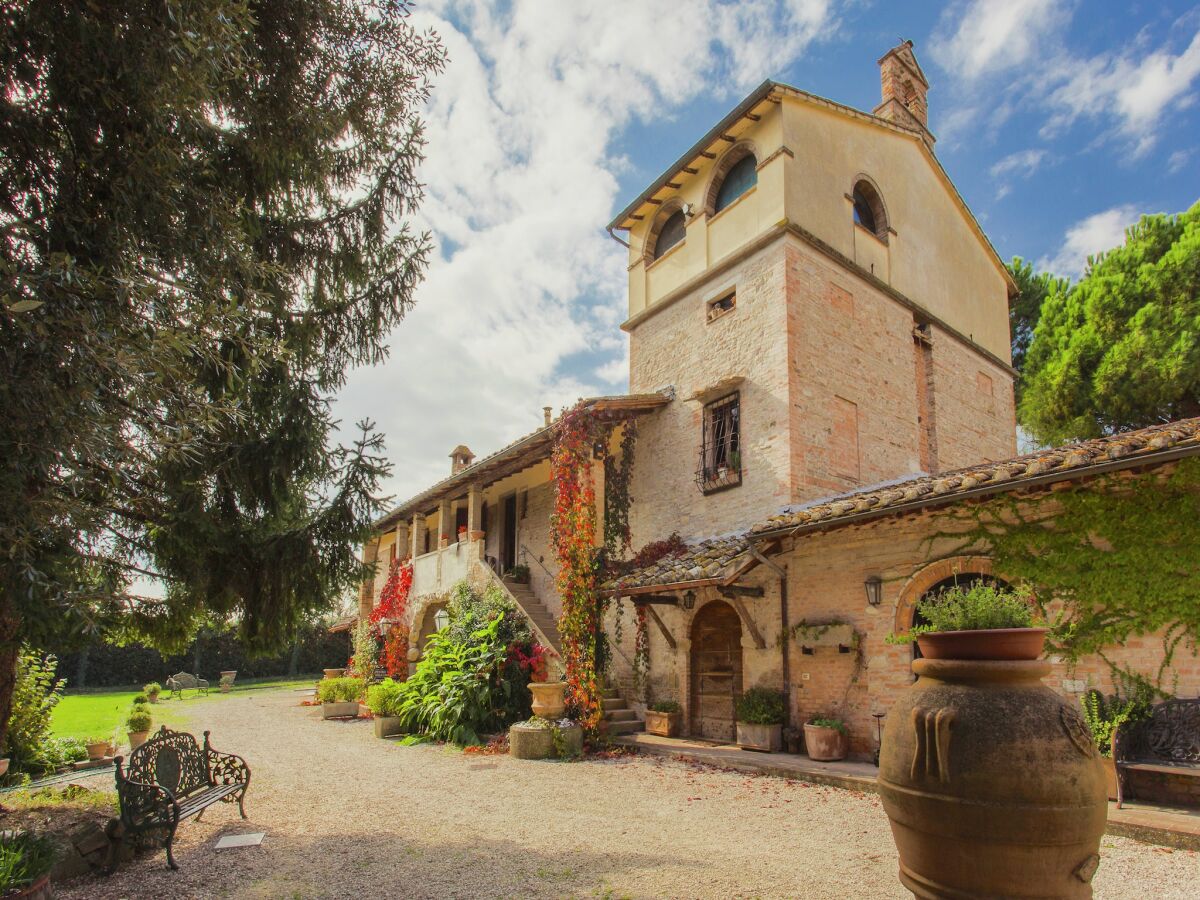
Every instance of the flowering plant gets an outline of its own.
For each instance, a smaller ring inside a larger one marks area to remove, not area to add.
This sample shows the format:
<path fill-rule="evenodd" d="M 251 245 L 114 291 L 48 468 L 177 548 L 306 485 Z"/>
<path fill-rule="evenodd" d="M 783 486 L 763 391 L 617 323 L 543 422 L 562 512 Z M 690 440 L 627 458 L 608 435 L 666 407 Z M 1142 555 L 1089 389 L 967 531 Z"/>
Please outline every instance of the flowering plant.
<path fill-rule="evenodd" d="M 516 661 L 519 666 L 528 673 L 531 682 L 546 682 L 548 675 L 548 651 L 540 643 L 534 642 L 524 646 L 518 642 L 514 642 L 509 648 L 509 656 Z M 525 646 L 529 648 L 525 653 Z"/>

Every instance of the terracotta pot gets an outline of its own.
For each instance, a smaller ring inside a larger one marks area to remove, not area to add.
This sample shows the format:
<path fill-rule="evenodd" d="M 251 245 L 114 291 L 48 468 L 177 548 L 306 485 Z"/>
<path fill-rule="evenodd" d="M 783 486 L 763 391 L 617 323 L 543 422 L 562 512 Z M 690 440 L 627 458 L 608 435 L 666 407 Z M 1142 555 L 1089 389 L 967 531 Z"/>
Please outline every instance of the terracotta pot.
<path fill-rule="evenodd" d="M 103 759 L 108 753 L 110 744 L 106 741 L 86 743 L 86 748 L 89 760 L 93 761 Z"/>
<path fill-rule="evenodd" d="M 1110 757 L 1101 757 L 1101 761 L 1104 769 L 1107 799 L 1113 801 L 1118 800 L 1118 787 L 1117 772 L 1114 760 Z"/>
<path fill-rule="evenodd" d="M 554 682 L 531 682 L 528 686 L 533 696 L 532 701 L 532 710 L 534 715 L 551 720 L 561 718 L 565 710 L 565 695 L 566 683 L 561 681 Z"/>
<path fill-rule="evenodd" d="M 822 727 L 806 723 L 803 727 L 806 751 L 809 758 L 815 761 L 835 761 L 844 759 L 848 751 L 848 739 L 846 735 L 835 728 Z"/>
<path fill-rule="evenodd" d="M 669 737 L 677 737 L 680 731 L 682 717 L 680 712 L 660 712 L 648 709 L 645 714 L 645 731 L 650 734 Z"/>
<path fill-rule="evenodd" d="M 778 724 L 770 725 L 753 724 L 737 722 L 736 727 L 737 744 L 740 748 L 768 752 L 779 752 L 782 748 L 782 726 Z"/>
<path fill-rule="evenodd" d="M 151 704 L 155 704 L 159 702 L 159 692 L 154 692 L 147 695 L 147 699 Z"/>
<path fill-rule="evenodd" d="M 137 748 L 147 740 L 150 731 L 140 731 L 138 732 L 129 732 L 128 737 L 131 751 Z"/>
<path fill-rule="evenodd" d="M 7 774 L 10 764 L 10 758 L 2 758 L 0 761 L 0 778 Z"/>
<path fill-rule="evenodd" d="M 345 676 L 346 668 L 328 668 L 323 670 L 325 679 L 333 679 Z"/>
<path fill-rule="evenodd" d="M 928 633 L 920 635 L 917 640 L 922 656 L 928 659 L 984 660 L 1035 660 L 1041 656 L 1047 628 L 1007 628 Z"/>
<path fill-rule="evenodd" d="M 945 660 L 924 658 L 911 665 L 918 679 L 891 707 L 883 732 L 878 787 L 900 856 L 900 881 L 919 898 L 984 896 L 1082 898 L 1092 897 L 1091 879 L 1099 862 L 1098 850 L 1107 815 L 1103 769 L 1096 746 L 1078 710 L 1040 682 L 1052 669 L 1046 660 Z"/>

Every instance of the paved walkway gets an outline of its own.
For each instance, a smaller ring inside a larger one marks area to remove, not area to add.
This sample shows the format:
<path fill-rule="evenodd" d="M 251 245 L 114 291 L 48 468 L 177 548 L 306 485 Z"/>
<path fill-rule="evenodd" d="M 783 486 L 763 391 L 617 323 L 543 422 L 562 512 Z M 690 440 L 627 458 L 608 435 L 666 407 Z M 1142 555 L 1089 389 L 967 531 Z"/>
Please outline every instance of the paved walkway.
<path fill-rule="evenodd" d="M 652 756 L 564 763 L 470 755 L 440 746 L 407 747 L 374 738 L 369 721 L 321 722 L 317 708 L 300 708 L 296 692 L 281 691 L 239 696 L 190 710 L 193 730 L 211 729 L 215 748 L 244 754 L 253 770 L 245 823 L 232 806 L 209 809 L 202 821 L 181 824 L 176 854 L 182 871 L 168 871 L 162 852 L 142 857 L 109 879 L 92 879 L 62 887 L 59 898 L 368 898 L 619 897 L 906 898 L 896 878 L 897 859 L 879 797 L 793 779 L 758 776 Z M 1194 897 L 1200 854 L 1106 837 L 1094 888 L 1100 900 L 1177 900 Z M 265 831 L 262 846 L 218 851 L 212 847 L 222 834 Z"/>
<path fill-rule="evenodd" d="M 637 733 L 617 738 L 620 743 L 636 748 L 641 752 L 695 761 L 745 772 L 769 774 L 876 794 L 877 767 L 869 763 L 855 761 L 817 762 L 804 755 L 783 753 L 764 753 L 740 749 L 736 746 L 682 738 L 669 738 L 642 733 Z M 1191 810 L 1127 801 L 1121 809 L 1109 802 L 1107 834 L 1125 837 L 1176 849 L 1200 850 L 1200 810 Z"/>

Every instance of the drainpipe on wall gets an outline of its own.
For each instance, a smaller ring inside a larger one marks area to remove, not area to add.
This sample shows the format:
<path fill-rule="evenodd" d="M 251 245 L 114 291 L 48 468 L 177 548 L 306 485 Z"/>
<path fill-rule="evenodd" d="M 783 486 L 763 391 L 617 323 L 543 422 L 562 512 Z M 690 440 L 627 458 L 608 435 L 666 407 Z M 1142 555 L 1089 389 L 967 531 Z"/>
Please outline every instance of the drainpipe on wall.
<path fill-rule="evenodd" d="M 610 237 L 627 248 L 632 246 L 627 242 L 615 234 L 612 227 L 610 225 L 606 230 Z"/>

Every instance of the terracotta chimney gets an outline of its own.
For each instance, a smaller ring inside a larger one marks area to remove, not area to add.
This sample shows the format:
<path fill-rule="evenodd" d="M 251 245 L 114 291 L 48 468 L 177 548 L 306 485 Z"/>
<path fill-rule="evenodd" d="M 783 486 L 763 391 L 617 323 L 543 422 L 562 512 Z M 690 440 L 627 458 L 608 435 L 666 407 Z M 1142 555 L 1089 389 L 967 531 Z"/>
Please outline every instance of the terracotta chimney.
<path fill-rule="evenodd" d="M 552 421 L 552 407 L 548 406 L 543 407 L 544 425 L 549 426 Z"/>
<path fill-rule="evenodd" d="M 927 143 L 932 147 L 935 139 L 928 129 L 928 109 L 927 96 L 929 84 L 914 54 L 912 40 L 906 40 L 891 50 L 878 60 L 881 78 L 881 102 L 873 111 L 875 115 L 901 125 L 921 131 Z"/>
<path fill-rule="evenodd" d="M 458 445 L 450 454 L 452 464 L 451 469 L 451 474 L 454 475 L 471 465 L 475 457 L 468 447 L 464 445 Z"/>

